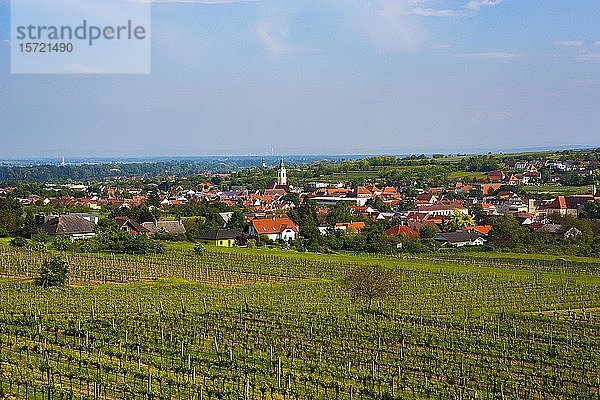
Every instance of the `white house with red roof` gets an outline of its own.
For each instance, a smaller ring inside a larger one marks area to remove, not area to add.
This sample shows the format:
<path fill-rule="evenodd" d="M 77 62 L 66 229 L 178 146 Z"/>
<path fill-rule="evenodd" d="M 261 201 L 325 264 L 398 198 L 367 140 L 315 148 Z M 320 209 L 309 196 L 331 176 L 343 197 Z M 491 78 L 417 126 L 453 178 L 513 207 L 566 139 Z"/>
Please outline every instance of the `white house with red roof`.
<path fill-rule="evenodd" d="M 268 236 L 270 240 L 286 240 L 284 241 L 296 240 L 299 230 L 298 225 L 292 221 L 288 216 L 272 216 L 270 217 L 256 218 L 251 220 L 248 225 L 245 232 L 250 236 L 257 236 L 264 235 Z"/>

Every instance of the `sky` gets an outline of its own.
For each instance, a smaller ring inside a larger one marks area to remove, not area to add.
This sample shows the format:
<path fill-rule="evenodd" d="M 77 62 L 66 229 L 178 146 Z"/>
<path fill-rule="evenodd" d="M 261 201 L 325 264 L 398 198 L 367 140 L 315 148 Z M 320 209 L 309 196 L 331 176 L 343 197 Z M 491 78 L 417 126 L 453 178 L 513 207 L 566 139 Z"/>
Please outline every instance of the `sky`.
<path fill-rule="evenodd" d="M 166 156 L 275 154 L 391 154 L 508 151 L 513 149 L 600 146 L 600 2 L 596 0 L 222 0 L 157 0 L 152 3 L 151 74 L 111 74 L 20 75 L 10 73 L 10 0 L 0 0 L 0 158 L 110 156 Z"/>

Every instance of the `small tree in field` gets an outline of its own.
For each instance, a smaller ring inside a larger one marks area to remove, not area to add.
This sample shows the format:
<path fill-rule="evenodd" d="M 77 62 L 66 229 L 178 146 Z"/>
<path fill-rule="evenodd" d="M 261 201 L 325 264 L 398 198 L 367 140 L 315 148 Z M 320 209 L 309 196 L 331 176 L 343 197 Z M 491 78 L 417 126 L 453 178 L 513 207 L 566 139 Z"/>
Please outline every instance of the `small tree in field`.
<path fill-rule="evenodd" d="M 368 308 L 371 309 L 374 300 L 384 298 L 390 295 L 394 292 L 396 285 L 396 275 L 391 271 L 383 267 L 375 265 L 376 266 L 359 266 L 346 275 L 343 282 L 349 291 L 358 297 L 365 297 L 368 301 Z"/>
<path fill-rule="evenodd" d="M 41 272 L 39 277 L 34 280 L 36 284 L 45 288 L 65 285 L 68 279 L 68 264 L 60 258 L 54 258 L 53 260 L 47 261 L 42 264 Z"/>
<path fill-rule="evenodd" d="M 199 255 L 204 255 L 205 251 L 205 246 L 201 243 L 195 243 L 194 248 L 194 252 Z"/>

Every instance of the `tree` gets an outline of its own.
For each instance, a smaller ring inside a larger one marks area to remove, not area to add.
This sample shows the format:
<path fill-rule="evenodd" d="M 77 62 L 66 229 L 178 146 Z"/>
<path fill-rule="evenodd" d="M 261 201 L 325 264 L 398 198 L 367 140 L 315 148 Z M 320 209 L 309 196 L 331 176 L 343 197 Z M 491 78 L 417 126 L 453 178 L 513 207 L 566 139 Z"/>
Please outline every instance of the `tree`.
<path fill-rule="evenodd" d="M 114 232 L 118 232 L 119 228 L 115 220 L 111 218 L 101 218 L 98 222 L 94 227 L 94 231 L 98 234 L 103 233 Z"/>
<path fill-rule="evenodd" d="M 374 223 L 366 227 L 363 233 L 365 240 L 365 251 L 372 253 L 388 253 L 392 252 L 395 248 L 395 244 L 392 237 L 385 234 L 383 228 L 382 224 L 378 223 Z"/>
<path fill-rule="evenodd" d="M 41 243 L 45 243 L 49 242 L 50 238 L 48 234 L 45 230 L 39 229 L 32 234 L 31 239 L 36 242 Z"/>
<path fill-rule="evenodd" d="M 194 246 L 194 252 L 199 255 L 204 255 L 205 251 L 205 248 L 203 244 L 201 243 L 196 243 Z"/>
<path fill-rule="evenodd" d="M 63 260 L 59 258 L 54 258 L 54 259 L 47 261 L 42 264 L 41 272 L 39 277 L 34 280 L 36 284 L 45 288 L 65 285 L 68 279 L 68 264 Z"/>
<path fill-rule="evenodd" d="M 492 222 L 492 228 L 489 237 L 489 244 L 498 248 L 509 248 L 516 249 L 526 247 L 531 241 L 531 233 L 527 228 L 519 224 L 519 223 L 512 215 L 509 214 L 497 217 Z"/>
<path fill-rule="evenodd" d="M 579 214 L 579 218 L 584 219 L 600 219 L 600 200 L 594 200 L 596 201 L 586 203 L 582 208 Z"/>
<path fill-rule="evenodd" d="M 348 204 L 340 201 L 333 207 L 329 211 L 326 216 L 326 221 L 329 226 L 335 226 L 336 223 L 343 222 L 350 222 L 353 218 L 349 210 Z"/>
<path fill-rule="evenodd" d="M 287 193 L 283 198 L 284 201 L 287 201 L 293 203 L 297 208 L 300 204 L 300 197 L 298 193 L 294 192 L 289 192 L 291 193 Z"/>
<path fill-rule="evenodd" d="M 229 229 L 240 231 L 244 230 L 247 224 L 246 219 L 243 213 L 239 210 L 234 210 L 232 216 L 225 226 Z"/>
<path fill-rule="evenodd" d="M 384 202 L 379 198 L 375 198 L 377 199 L 369 199 L 366 204 L 367 205 L 372 207 L 377 210 L 381 212 L 391 212 L 392 210 L 390 205 Z"/>
<path fill-rule="evenodd" d="M 23 221 L 21 229 L 21 236 L 25 237 L 30 234 L 35 230 L 36 226 L 35 216 L 31 208 L 27 208 L 25 218 Z"/>
<path fill-rule="evenodd" d="M 358 297 L 365 297 L 368 301 L 368 308 L 371 309 L 374 300 L 384 298 L 392 294 L 396 287 L 396 275 L 390 270 L 378 265 L 370 266 L 359 266 L 345 276 L 343 283 L 351 293 Z"/>
<path fill-rule="evenodd" d="M 8 233 L 13 233 L 18 231 L 21 226 L 22 216 L 22 207 L 20 203 L 16 200 L 10 197 L 4 198 L 0 197 L 0 229 Z"/>
<path fill-rule="evenodd" d="M 424 225 L 420 230 L 420 237 L 426 239 L 431 239 L 437 236 L 437 232 L 435 228 L 433 226 L 429 225 Z"/>
<path fill-rule="evenodd" d="M 157 191 L 153 191 L 148 194 L 146 202 L 145 201 L 146 206 L 151 207 L 149 206 L 159 207 L 160 205 L 160 199 L 159 194 Z"/>
<path fill-rule="evenodd" d="M 454 210 L 452 215 L 448 218 L 447 225 L 449 229 L 453 231 L 464 228 L 468 226 L 473 226 L 475 224 L 471 216 L 462 212 L 459 210 Z"/>

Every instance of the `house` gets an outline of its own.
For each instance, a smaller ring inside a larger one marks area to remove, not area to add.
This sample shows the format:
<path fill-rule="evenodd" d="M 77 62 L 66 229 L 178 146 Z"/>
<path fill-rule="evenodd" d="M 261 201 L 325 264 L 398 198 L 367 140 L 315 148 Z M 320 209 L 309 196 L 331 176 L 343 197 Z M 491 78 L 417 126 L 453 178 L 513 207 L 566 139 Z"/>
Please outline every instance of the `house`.
<path fill-rule="evenodd" d="M 227 229 L 220 229 L 216 231 L 209 232 L 193 237 L 198 241 L 205 244 L 209 244 L 222 247 L 231 247 L 235 246 L 236 239 L 246 236 L 241 232 L 239 232 Z"/>
<path fill-rule="evenodd" d="M 315 201 L 319 206 L 334 206 L 340 202 L 345 202 L 351 205 L 361 206 L 365 206 L 367 202 L 370 197 L 359 197 L 361 198 L 353 197 L 326 196 L 315 196 L 310 198 Z"/>
<path fill-rule="evenodd" d="M 525 212 L 520 212 L 513 214 L 513 216 L 521 225 L 530 225 L 534 223 L 535 221 L 535 215 L 531 213 Z"/>
<path fill-rule="evenodd" d="M 523 161 L 519 160 L 521 161 L 516 161 L 514 165 L 514 169 L 519 170 L 524 170 L 529 166 L 529 162 L 527 161 Z"/>
<path fill-rule="evenodd" d="M 476 188 L 480 189 L 482 192 L 484 196 L 485 196 L 489 195 L 491 191 L 496 191 L 500 189 L 502 185 L 499 183 L 491 183 L 487 184 L 484 184 L 476 186 Z"/>
<path fill-rule="evenodd" d="M 371 198 L 373 196 L 373 192 L 366 187 L 364 186 L 357 186 L 353 193 L 354 197 L 358 198 L 359 199 Z"/>
<path fill-rule="evenodd" d="M 559 224 L 546 224 L 535 227 L 533 230 L 536 233 L 544 233 L 552 235 L 555 239 L 559 240 L 567 238 L 571 238 L 579 236 L 581 233 L 581 231 L 574 227 L 568 228 L 563 226 Z"/>
<path fill-rule="evenodd" d="M 475 226 L 469 226 L 464 229 L 464 230 L 468 231 L 477 232 L 486 237 L 488 236 L 493 226 L 489 225 L 477 225 Z"/>
<path fill-rule="evenodd" d="M 520 185 L 524 184 L 523 179 L 523 174 L 511 174 L 508 179 L 508 184 L 511 185 Z"/>
<path fill-rule="evenodd" d="M 529 185 L 537 183 L 541 180 L 541 176 L 542 177 L 540 172 L 534 169 L 528 168 L 528 170 L 524 173 L 523 174 L 523 182 L 525 185 Z"/>
<path fill-rule="evenodd" d="M 270 240 L 283 240 L 285 241 L 296 240 L 299 230 L 298 225 L 292 221 L 288 216 L 273 216 L 271 217 L 255 218 L 250 221 L 245 231 L 246 234 L 250 236 L 257 236 L 264 235 L 268 236 Z"/>
<path fill-rule="evenodd" d="M 415 200 L 415 204 L 427 205 L 431 205 L 435 204 L 439 201 L 438 197 L 431 193 L 422 193 L 417 195 Z"/>
<path fill-rule="evenodd" d="M 501 182 L 505 179 L 505 175 L 503 171 L 499 170 L 497 171 L 493 171 L 489 172 L 487 176 L 490 183 L 491 182 Z"/>
<path fill-rule="evenodd" d="M 495 205 L 487 202 L 483 202 L 485 203 L 481 203 L 481 205 L 483 213 L 487 214 L 488 215 L 494 215 L 498 214 L 498 211 Z"/>
<path fill-rule="evenodd" d="M 432 205 L 417 205 L 415 210 L 421 213 L 425 213 L 432 216 L 449 216 L 453 215 L 455 210 L 457 210 L 465 214 L 469 214 L 468 208 L 463 206 L 460 201 L 450 201 L 445 203 L 439 203 Z"/>
<path fill-rule="evenodd" d="M 554 200 L 550 202 L 543 207 L 546 211 L 546 215 L 550 215 L 554 213 L 557 213 L 561 215 L 566 215 L 577 216 L 580 208 L 588 202 L 594 200 L 594 195 L 582 195 L 564 196 L 560 195 L 562 196 L 557 196 Z"/>
<path fill-rule="evenodd" d="M 40 230 L 46 232 L 52 240 L 53 239 L 59 236 L 68 236 L 72 241 L 90 238 L 95 236 L 93 225 L 89 220 L 76 215 L 62 215 L 55 217 L 37 227 L 36 230 Z"/>
<path fill-rule="evenodd" d="M 429 220 L 424 220 L 422 221 L 408 221 L 406 225 L 413 229 L 420 232 L 425 226 L 428 226 L 432 227 L 435 232 L 438 233 L 442 232 L 442 231 L 438 225 L 433 221 Z"/>
<path fill-rule="evenodd" d="M 223 227 L 226 227 L 227 223 L 228 224 L 232 217 L 234 213 L 232 212 L 220 212 L 219 215 L 223 221 Z"/>
<path fill-rule="evenodd" d="M 459 247 L 470 246 L 479 246 L 484 245 L 486 240 L 484 238 L 479 232 L 473 231 L 458 231 L 454 232 L 447 232 L 438 234 L 434 239 L 439 242 L 443 246 Z"/>
<path fill-rule="evenodd" d="M 415 238 L 420 236 L 420 235 L 419 231 L 405 225 L 398 224 L 389 229 L 385 231 L 385 234 L 392 236 L 401 236 L 404 238 Z"/>
<path fill-rule="evenodd" d="M 127 232 L 130 234 L 136 234 L 149 235 L 150 231 L 137 222 L 127 217 L 123 216 L 124 217 L 116 217 L 115 220 L 119 229 Z"/>
<path fill-rule="evenodd" d="M 355 221 L 357 222 L 337 223 L 335 224 L 336 229 L 344 230 L 348 232 L 356 233 L 362 231 L 365 227 L 365 223 L 360 221 Z"/>
<path fill-rule="evenodd" d="M 529 212 L 529 204 L 515 194 L 511 192 L 505 192 L 510 195 L 504 196 L 499 196 L 496 198 L 489 199 L 489 202 L 495 206 L 497 212 L 503 214 L 508 213 L 512 213 Z"/>
<path fill-rule="evenodd" d="M 181 221 L 156 221 L 152 222 L 145 222 L 141 225 L 148 230 L 150 234 L 162 233 L 166 233 L 174 235 L 185 234 L 187 230 Z"/>

